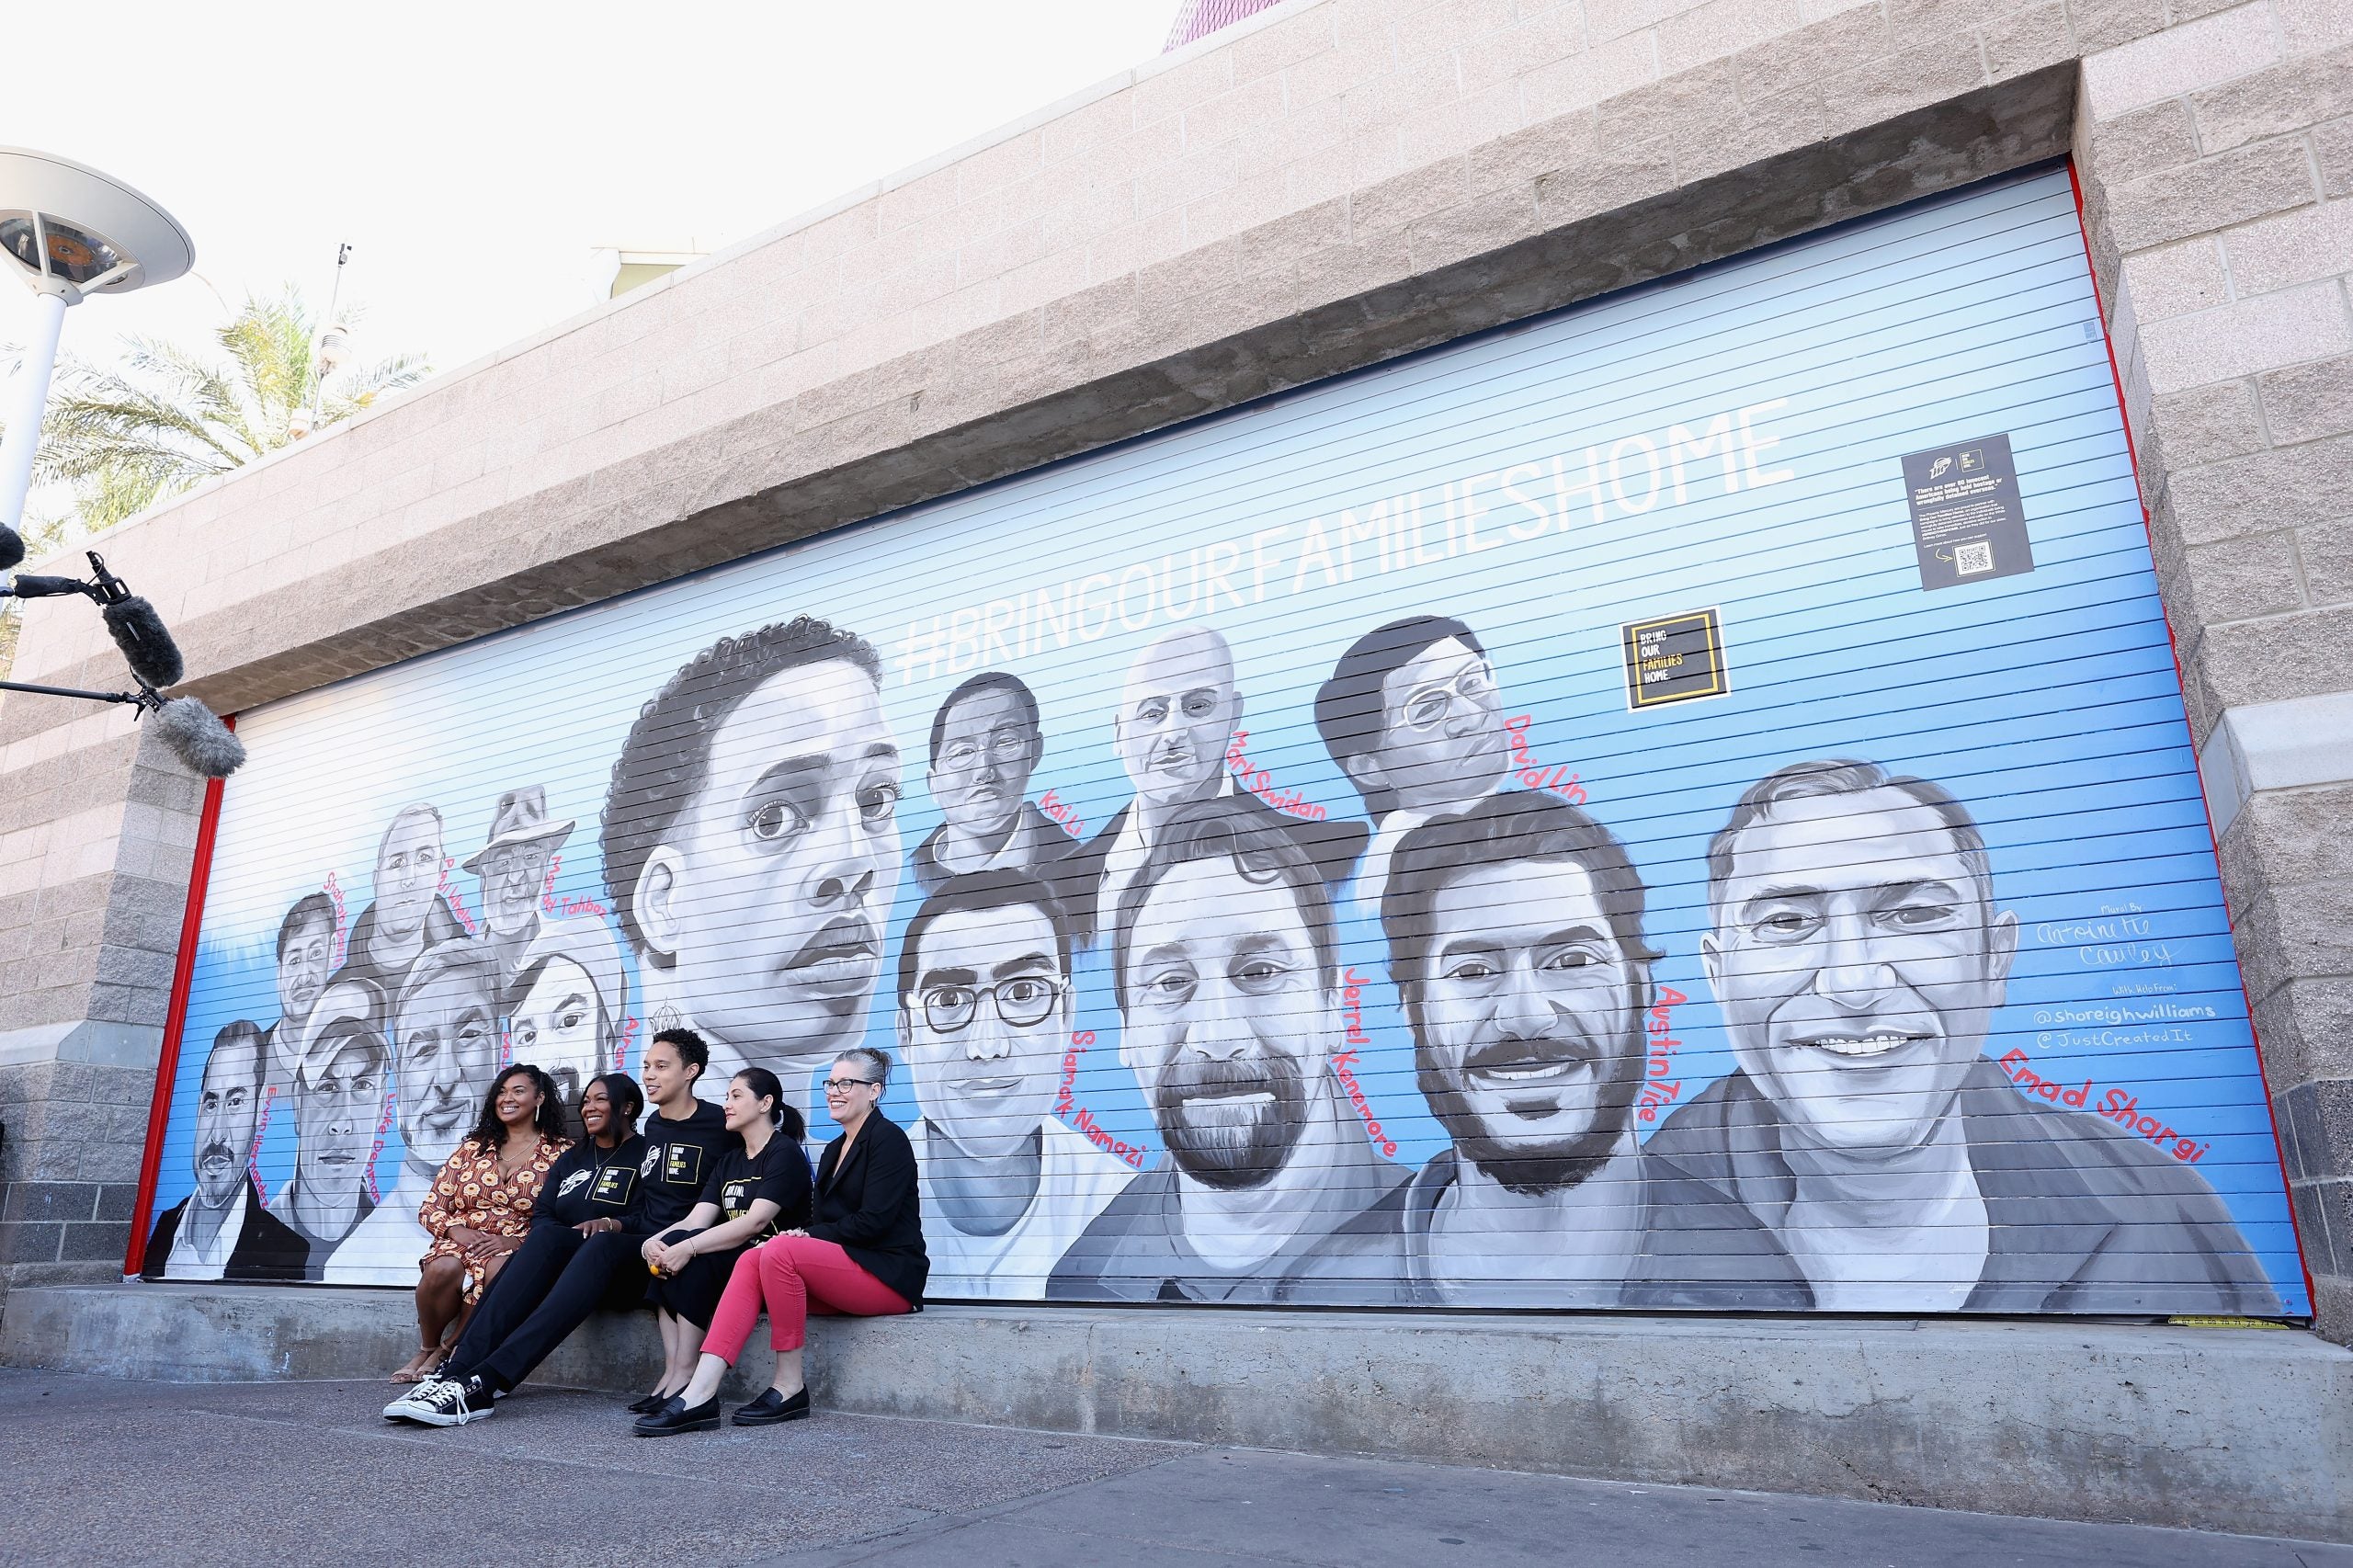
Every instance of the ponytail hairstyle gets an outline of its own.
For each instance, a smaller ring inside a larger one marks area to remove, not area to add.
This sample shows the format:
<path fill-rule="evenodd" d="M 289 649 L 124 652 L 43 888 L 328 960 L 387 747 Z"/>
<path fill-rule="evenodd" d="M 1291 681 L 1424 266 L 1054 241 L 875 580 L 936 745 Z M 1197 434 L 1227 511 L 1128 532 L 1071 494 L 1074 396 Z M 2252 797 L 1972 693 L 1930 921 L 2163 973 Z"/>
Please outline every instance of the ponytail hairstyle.
<path fill-rule="evenodd" d="M 743 1083 L 755 1096 L 756 1100 L 766 1099 L 771 1102 L 769 1113 L 771 1126 L 800 1144 L 805 1134 L 805 1121 L 801 1112 L 788 1103 L 781 1083 L 773 1073 L 763 1067 L 748 1066 L 735 1073 L 733 1081 Z"/>

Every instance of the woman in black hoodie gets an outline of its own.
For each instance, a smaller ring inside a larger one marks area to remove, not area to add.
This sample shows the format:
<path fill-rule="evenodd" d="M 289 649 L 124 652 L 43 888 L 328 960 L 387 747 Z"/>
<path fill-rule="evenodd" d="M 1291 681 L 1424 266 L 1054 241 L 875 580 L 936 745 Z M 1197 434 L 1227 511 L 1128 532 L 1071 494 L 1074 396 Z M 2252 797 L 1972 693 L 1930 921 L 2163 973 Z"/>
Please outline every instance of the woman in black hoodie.
<path fill-rule="evenodd" d="M 837 1056 L 824 1086 L 829 1111 L 844 1131 L 827 1146 L 818 1167 L 813 1217 L 805 1229 L 788 1230 L 739 1257 L 706 1335 L 698 1368 L 687 1389 L 634 1426 L 641 1437 L 713 1428 L 719 1425 L 718 1387 L 722 1374 L 739 1357 L 765 1304 L 778 1360 L 771 1389 L 733 1415 L 737 1426 L 759 1426 L 801 1418 L 811 1413 L 801 1363 L 808 1314 L 890 1315 L 918 1310 L 928 1267 L 920 1223 L 915 1160 L 906 1133 L 878 1111 L 892 1063 L 881 1051 L 860 1046 Z"/>

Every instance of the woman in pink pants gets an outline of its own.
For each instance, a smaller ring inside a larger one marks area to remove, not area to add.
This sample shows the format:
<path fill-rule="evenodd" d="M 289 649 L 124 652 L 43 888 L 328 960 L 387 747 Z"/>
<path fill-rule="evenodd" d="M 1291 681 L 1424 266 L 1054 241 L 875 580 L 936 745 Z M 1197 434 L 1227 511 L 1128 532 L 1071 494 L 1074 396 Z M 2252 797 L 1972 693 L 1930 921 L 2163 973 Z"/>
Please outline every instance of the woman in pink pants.
<path fill-rule="evenodd" d="M 634 1425 L 639 1436 L 660 1436 L 719 1426 L 718 1383 L 746 1346 L 763 1306 L 768 1314 L 777 1358 L 772 1386 L 758 1399 L 734 1412 L 735 1425 L 759 1426 L 802 1418 L 810 1414 L 801 1357 L 808 1314 L 885 1316 L 918 1310 L 928 1269 L 920 1222 L 915 1159 L 908 1137 L 876 1108 L 888 1081 L 891 1059 L 880 1050 L 859 1046 L 837 1056 L 824 1086 L 829 1112 L 844 1131 L 824 1150 L 817 1173 L 812 1221 L 804 1230 L 787 1231 L 744 1254 L 737 1261 L 712 1318 L 694 1375 L 684 1392 Z"/>

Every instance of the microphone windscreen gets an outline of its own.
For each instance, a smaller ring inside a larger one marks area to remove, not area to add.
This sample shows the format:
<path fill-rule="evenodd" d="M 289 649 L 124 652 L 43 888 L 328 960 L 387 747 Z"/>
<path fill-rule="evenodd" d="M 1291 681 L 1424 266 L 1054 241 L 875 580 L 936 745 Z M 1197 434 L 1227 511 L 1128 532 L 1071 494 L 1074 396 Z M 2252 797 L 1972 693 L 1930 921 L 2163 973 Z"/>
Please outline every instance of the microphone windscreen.
<path fill-rule="evenodd" d="M 21 598 L 54 597 L 84 593 L 84 585 L 79 580 L 72 578 L 18 574 L 10 580 L 9 590 L 15 597 Z"/>
<path fill-rule="evenodd" d="M 189 697 L 166 701 L 150 721 L 165 743 L 178 759 L 197 774 L 209 778 L 224 778 L 237 769 L 246 758 L 245 745 L 202 703 Z"/>
<path fill-rule="evenodd" d="M 102 606 L 102 618 L 133 673 L 149 686 L 161 688 L 177 684 L 185 674 L 183 657 L 151 602 L 135 596 Z"/>
<path fill-rule="evenodd" d="M 14 529 L 0 524 L 0 571 L 11 571 L 26 558 L 26 549 L 22 537 Z"/>

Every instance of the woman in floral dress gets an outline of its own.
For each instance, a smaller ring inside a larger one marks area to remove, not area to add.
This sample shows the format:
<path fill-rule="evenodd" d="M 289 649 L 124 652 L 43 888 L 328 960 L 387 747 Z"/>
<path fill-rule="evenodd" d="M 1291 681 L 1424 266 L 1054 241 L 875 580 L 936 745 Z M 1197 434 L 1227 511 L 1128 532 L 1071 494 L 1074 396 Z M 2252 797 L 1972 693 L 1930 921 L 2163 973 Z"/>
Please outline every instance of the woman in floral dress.
<path fill-rule="evenodd" d="M 483 1290 L 529 1230 L 537 1199 L 551 1165 L 571 1145 L 563 1133 L 563 1112 L 557 1086 L 540 1067 L 517 1063 L 503 1070 L 487 1095 L 476 1127 L 444 1165 L 419 1211 L 419 1220 L 434 1240 L 422 1258 L 415 1296 L 421 1347 L 393 1376 L 394 1382 L 415 1382 L 427 1374 L 454 1341 Z"/>

